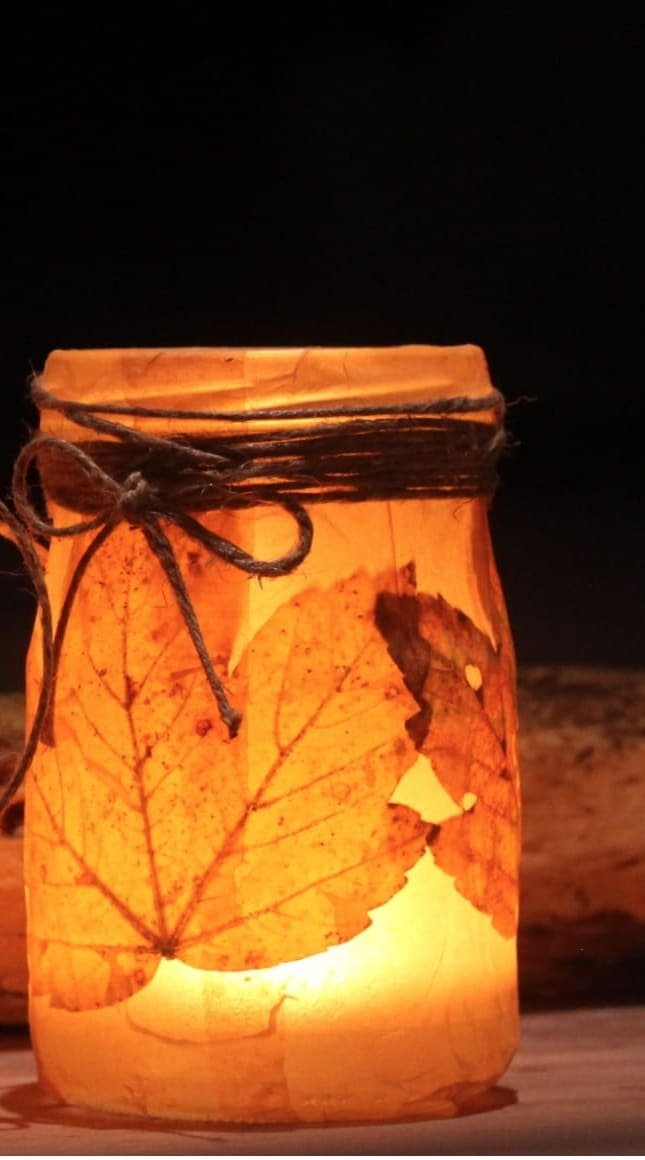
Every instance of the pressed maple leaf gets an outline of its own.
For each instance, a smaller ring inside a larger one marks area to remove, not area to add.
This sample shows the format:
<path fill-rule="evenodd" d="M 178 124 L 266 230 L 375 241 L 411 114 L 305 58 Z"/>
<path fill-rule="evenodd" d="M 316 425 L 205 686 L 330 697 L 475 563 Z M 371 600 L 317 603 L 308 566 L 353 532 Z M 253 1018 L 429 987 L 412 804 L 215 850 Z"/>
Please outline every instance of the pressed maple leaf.
<path fill-rule="evenodd" d="M 429 758 L 436 776 L 462 813 L 437 827 L 429 839 L 435 862 L 455 879 L 457 889 L 479 909 L 491 916 L 494 927 L 510 938 L 516 930 L 519 809 L 514 751 L 513 684 L 513 660 L 506 640 L 498 650 L 465 614 L 442 599 L 410 590 L 402 594 L 383 592 L 377 601 L 377 623 L 417 702 L 418 711 L 408 722 L 408 730 L 419 750 Z"/>
<path fill-rule="evenodd" d="M 425 851 L 428 826 L 412 809 L 388 803 L 400 779 L 417 755 L 403 724 L 416 706 L 373 621 L 376 593 L 385 584 L 395 586 L 395 574 L 374 580 L 362 572 L 323 591 L 311 588 L 279 608 L 250 641 L 226 683 L 231 702 L 244 713 L 241 731 L 231 741 L 219 718 L 181 619 L 153 558 L 119 530 L 95 558 L 79 596 L 58 681 L 55 749 L 41 746 L 31 785 L 27 879 L 31 885 L 32 977 L 35 991 L 49 994 L 54 1004 L 80 1010 L 124 999 L 152 978 L 163 955 L 209 971 L 265 967 L 310 955 L 351 938 L 370 924 L 369 910 L 384 903 L 405 885 L 405 873 Z M 193 550 L 181 566 L 192 569 L 191 590 L 213 654 L 218 646 L 217 577 L 209 559 Z M 220 672 L 225 670 L 226 656 L 213 655 Z"/>

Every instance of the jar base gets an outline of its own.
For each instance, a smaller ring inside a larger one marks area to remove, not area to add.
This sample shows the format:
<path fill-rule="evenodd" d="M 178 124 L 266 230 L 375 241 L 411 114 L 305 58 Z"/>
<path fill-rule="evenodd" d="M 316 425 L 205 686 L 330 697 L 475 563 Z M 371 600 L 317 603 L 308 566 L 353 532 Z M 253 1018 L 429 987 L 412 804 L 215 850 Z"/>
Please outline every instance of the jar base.
<path fill-rule="evenodd" d="M 215 1114 L 203 1109 L 172 1109 L 170 1100 L 157 1106 L 153 1100 L 146 1110 L 138 1112 L 118 1097 L 112 1100 L 74 1102 L 66 1098 L 40 1074 L 39 1083 L 44 1096 L 59 1106 L 63 1105 L 72 1114 L 89 1119 L 108 1116 L 125 1117 L 133 1123 L 158 1120 L 168 1130 L 173 1125 L 213 1126 L 238 1131 L 275 1127 L 291 1128 L 296 1127 L 352 1126 L 448 1119 L 486 1113 L 513 1104 L 516 1099 L 514 1090 L 497 1084 L 497 1077 L 479 1082 L 464 1082 L 448 1086 L 401 1104 L 397 1111 L 390 1102 L 361 1107 L 353 1103 L 344 1107 L 326 1105 L 321 1099 L 301 1108 L 296 1116 L 292 1109 L 277 1108 L 259 1113 L 248 1108 L 221 1109 Z"/>

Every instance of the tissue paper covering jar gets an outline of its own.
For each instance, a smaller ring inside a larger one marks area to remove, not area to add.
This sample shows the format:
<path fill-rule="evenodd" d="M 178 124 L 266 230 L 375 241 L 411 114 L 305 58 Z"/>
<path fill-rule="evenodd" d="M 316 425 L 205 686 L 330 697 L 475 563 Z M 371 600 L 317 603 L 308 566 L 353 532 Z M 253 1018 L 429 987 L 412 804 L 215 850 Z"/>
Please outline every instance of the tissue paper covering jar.
<path fill-rule="evenodd" d="M 63 407 L 43 401 L 40 429 L 80 448 L 101 470 L 95 479 L 57 443 L 38 457 L 50 516 L 56 527 L 94 520 L 93 529 L 51 540 L 46 579 L 56 622 L 73 583 L 51 715 L 28 779 L 26 844 L 31 1024 L 41 1081 L 66 1102 L 133 1114 L 216 1121 L 273 1122 L 365 1120 L 452 1115 L 501 1076 L 517 1044 L 515 937 L 517 905 L 518 821 L 513 654 L 486 522 L 502 414 L 479 349 L 468 347 L 337 350 L 193 350 L 54 352 L 41 382 Z M 31 713 L 43 673 L 38 624 L 28 659 Z M 211 665 L 209 678 L 180 604 L 185 591 Z M 100 415 L 147 438 L 133 443 L 91 423 Z M 90 426 L 81 426 L 69 403 L 90 407 Z"/>

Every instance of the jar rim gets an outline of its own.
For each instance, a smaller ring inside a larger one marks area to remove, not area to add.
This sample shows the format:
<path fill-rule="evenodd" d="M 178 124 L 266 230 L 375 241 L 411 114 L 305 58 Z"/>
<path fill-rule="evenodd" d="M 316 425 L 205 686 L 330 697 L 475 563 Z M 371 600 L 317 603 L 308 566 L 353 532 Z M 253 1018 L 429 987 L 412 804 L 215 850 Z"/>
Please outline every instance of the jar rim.
<path fill-rule="evenodd" d="M 250 409 L 285 405 L 340 404 L 360 400 L 366 403 L 392 402 L 466 394 L 478 399 L 492 389 L 485 358 L 480 347 L 465 345 L 444 347 L 423 345 L 380 347 L 230 348 L 150 348 L 77 350 L 57 350 L 48 356 L 43 377 L 44 386 L 59 398 L 91 404 L 122 403 L 126 405 L 171 406 L 181 409 Z"/>

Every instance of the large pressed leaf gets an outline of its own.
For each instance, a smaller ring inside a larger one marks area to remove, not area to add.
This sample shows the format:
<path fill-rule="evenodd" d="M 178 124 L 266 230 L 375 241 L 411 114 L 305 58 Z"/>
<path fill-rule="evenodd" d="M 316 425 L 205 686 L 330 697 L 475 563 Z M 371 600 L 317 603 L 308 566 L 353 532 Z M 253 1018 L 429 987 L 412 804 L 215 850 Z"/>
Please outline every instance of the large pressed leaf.
<path fill-rule="evenodd" d="M 428 827 L 412 809 L 387 803 L 417 753 L 403 725 L 416 706 L 374 623 L 376 591 L 396 584 L 394 574 L 374 580 L 361 573 L 324 591 L 311 588 L 278 609 L 255 635 L 226 681 L 231 702 L 245 715 L 238 737 L 231 741 L 221 723 L 180 618 L 154 559 L 120 529 L 97 555 L 79 595 L 58 688 L 55 749 L 40 748 L 31 791 L 27 882 L 38 883 L 32 906 L 34 987 L 56 1004 L 79 1010 L 124 999 L 151 979 L 162 955 L 208 970 L 243 970 L 296 959 L 349 939 L 369 924 L 369 910 L 384 903 L 405 884 L 405 873 L 424 852 Z M 216 602 L 217 581 L 206 558 L 193 552 L 181 565 L 191 570 L 197 605 L 203 597 Z M 225 672 L 227 656 L 218 654 L 215 630 L 209 640 L 219 672 Z"/>
<path fill-rule="evenodd" d="M 479 909 L 491 916 L 494 926 L 508 938 L 515 933 L 517 917 L 517 875 L 519 836 L 519 808 L 512 722 L 509 707 L 512 700 L 513 661 L 506 641 L 498 650 L 467 616 L 441 598 L 413 592 L 409 582 L 406 594 L 382 593 L 377 603 L 377 623 L 416 700 L 419 712 L 408 721 L 408 729 L 420 751 L 427 755 L 439 780 L 462 812 L 436 829 L 430 843 L 435 862 L 455 879 L 457 889 Z"/>

